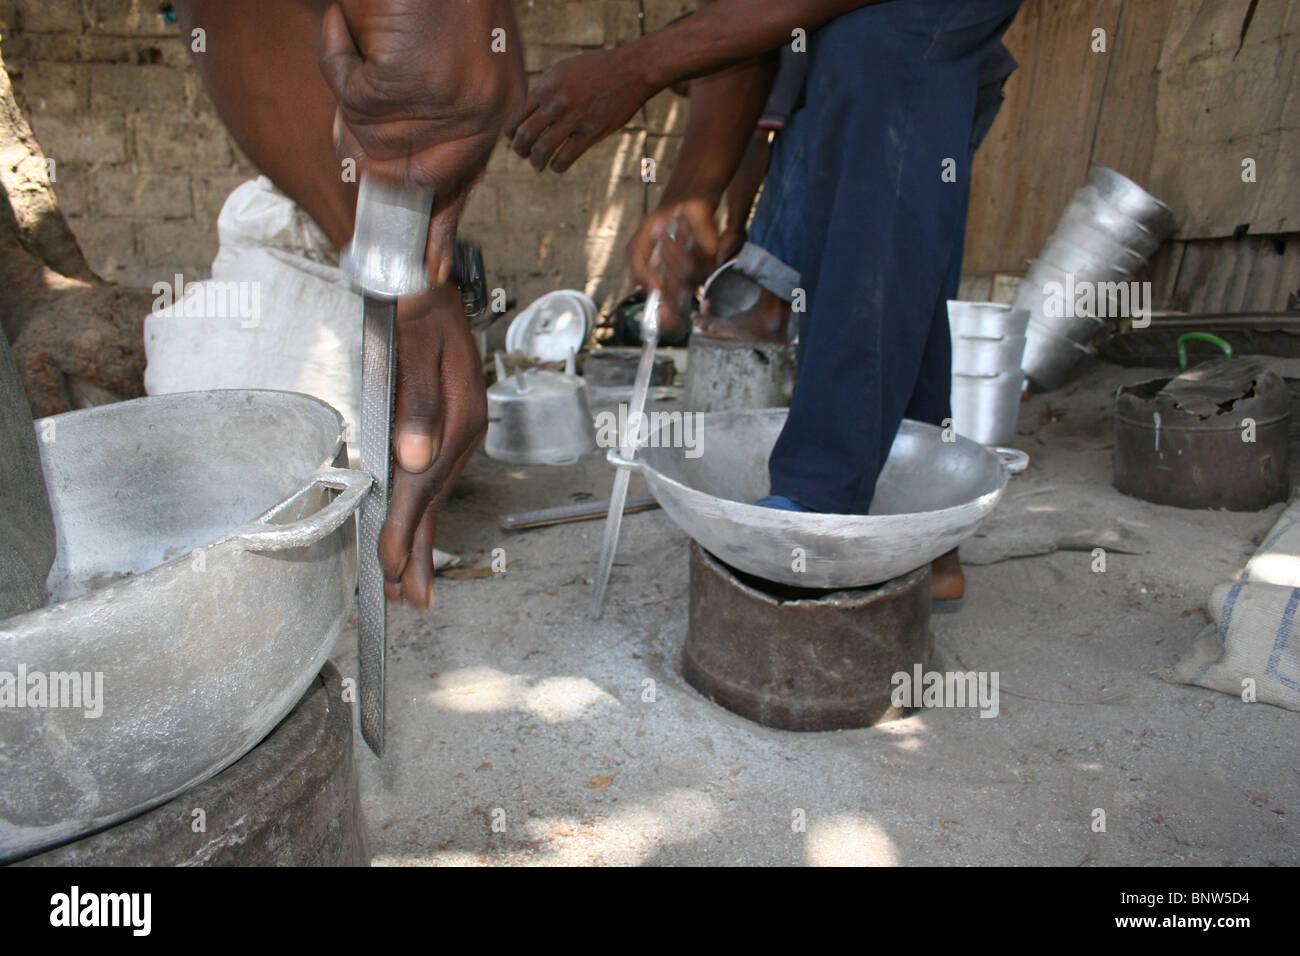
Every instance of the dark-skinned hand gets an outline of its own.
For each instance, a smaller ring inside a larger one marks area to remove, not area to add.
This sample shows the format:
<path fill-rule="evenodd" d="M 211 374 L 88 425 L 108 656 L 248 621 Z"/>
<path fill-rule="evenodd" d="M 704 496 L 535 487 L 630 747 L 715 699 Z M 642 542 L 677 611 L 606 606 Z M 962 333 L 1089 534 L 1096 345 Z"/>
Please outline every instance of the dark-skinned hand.
<path fill-rule="evenodd" d="M 358 176 L 367 172 L 393 182 L 433 188 L 435 202 L 425 251 L 432 291 L 399 301 L 397 313 L 397 380 L 394 434 L 394 469 L 387 517 L 380 536 L 379 555 L 388 599 L 428 609 L 434 602 L 433 548 L 438 514 L 486 429 L 486 400 L 479 356 L 454 285 L 448 284 L 457 224 L 472 185 L 479 176 L 504 128 L 516 120 L 524 100 L 522 46 L 509 0 L 341 0 L 326 10 L 318 63 L 337 104 L 335 135 L 340 159 L 354 159 Z"/>
<path fill-rule="evenodd" d="M 450 495 L 454 483 L 485 434 L 487 426 L 486 394 L 478 348 L 463 313 L 460 295 L 454 284 L 446 283 L 424 294 L 399 300 L 397 315 L 397 392 L 393 441 L 395 465 L 387 517 L 379 539 L 379 553 L 388 600 L 428 610 L 434 602 L 433 550 L 438 515 Z"/>
<path fill-rule="evenodd" d="M 646 78 L 647 73 L 634 48 L 588 52 L 554 65 L 531 85 L 521 121 L 506 128 L 514 150 L 540 172 L 548 167 L 562 174 L 584 153 L 603 138 L 623 127 L 657 90 Z"/>
<path fill-rule="evenodd" d="M 713 216 L 713 203 L 704 199 L 687 199 L 668 203 L 646 216 L 628 246 L 629 269 L 636 282 L 646 289 L 658 289 L 662 296 L 659 318 L 660 333 L 666 338 L 677 338 L 685 333 L 689 308 L 696 291 L 713 270 L 718 247 L 718 232 Z"/>
<path fill-rule="evenodd" d="M 340 158 L 356 160 L 358 174 L 367 171 L 392 182 L 433 187 L 435 202 L 425 257 L 433 284 L 447 281 L 457 224 L 472 184 L 482 172 L 503 129 L 513 126 L 523 104 L 525 84 L 521 44 L 510 0 L 343 0 L 327 9 L 322 31 L 319 61 L 324 78 L 339 103 L 335 129 Z M 493 51 L 494 42 L 506 44 L 503 52 Z"/>

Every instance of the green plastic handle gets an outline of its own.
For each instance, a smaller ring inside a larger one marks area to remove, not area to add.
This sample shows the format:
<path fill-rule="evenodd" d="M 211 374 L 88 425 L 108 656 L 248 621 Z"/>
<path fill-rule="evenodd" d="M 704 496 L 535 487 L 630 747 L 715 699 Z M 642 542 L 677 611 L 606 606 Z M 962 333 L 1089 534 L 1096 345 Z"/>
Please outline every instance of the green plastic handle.
<path fill-rule="evenodd" d="M 1226 358 L 1234 358 L 1235 354 L 1230 344 L 1218 336 L 1209 333 L 1199 332 L 1189 332 L 1180 336 L 1177 342 L 1177 351 L 1180 370 L 1187 371 L 1188 365 L 1186 342 L 1190 340 L 1203 341 L 1216 345 L 1224 352 Z"/>

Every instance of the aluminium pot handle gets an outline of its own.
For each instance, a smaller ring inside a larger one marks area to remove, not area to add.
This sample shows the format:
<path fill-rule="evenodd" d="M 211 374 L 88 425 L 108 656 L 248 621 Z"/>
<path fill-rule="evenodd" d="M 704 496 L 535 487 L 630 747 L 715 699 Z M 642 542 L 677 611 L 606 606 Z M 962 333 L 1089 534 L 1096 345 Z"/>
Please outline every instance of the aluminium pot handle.
<path fill-rule="evenodd" d="M 373 480 L 367 472 L 352 469 L 324 468 L 314 474 L 309 484 L 269 511 L 233 532 L 232 536 L 244 550 L 256 552 L 274 552 L 307 546 L 325 538 L 349 520 L 371 488 Z M 318 486 L 333 488 L 341 493 L 314 514 L 284 524 L 272 523 L 274 519 L 307 492 Z"/>
<path fill-rule="evenodd" d="M 990 448 L 999 459 L 1010 475 L 1018 474 L 1026 470 L 1030 461 L 1029 455 L 1021 450 L 999 446 Z"/>
<path fill-rule="evenodd" d="M 1235 357 L 1234 350 L 1228 342 L 1216 335 L 1210 333 L 1194 332 L 1185 333 L 1177 339 L 1176 347 L 1180 371 L 1186 371 L 1188 368 L 1187 341 L 1203 341 L 1217 346 L 1224 352 L 1225 358 L 1230 359 Z"/>
<path fill-rule="evenodd" d="M 630 458 L 624 457 L 619 448 L 608 448 L 606 455 L 607 461 L 619 468 L 623 468 L 633 470 L 640 470 L 643 463 Z"/>

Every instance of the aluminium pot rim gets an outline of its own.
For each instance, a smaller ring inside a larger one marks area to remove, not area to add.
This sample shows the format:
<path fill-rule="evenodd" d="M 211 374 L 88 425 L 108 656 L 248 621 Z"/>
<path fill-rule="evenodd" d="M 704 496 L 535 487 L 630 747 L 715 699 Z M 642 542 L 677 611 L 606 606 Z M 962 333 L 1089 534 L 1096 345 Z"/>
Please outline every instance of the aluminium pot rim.
<path fill-rule="evenodd" d="M 0 619 L 0 647 L 5 638 L 27 630 L 24 626 L 54 613 L 72 613 L 89 604 L 132 594 L 141 585 L 150 583 L 180 564 L 191 561 L 195 553 L 237 542 L 236 534 L 242 526 L 235 526 L 226 530 L 211 540 L 198 545 L 143 571 L 96 586 L 63 601 L 51 602 L 31 610 Z M 277 389 L 212 389 L 167 393 L 66 412 L 33 420 L 38 429 L 43 421 L 67 421 L 69 416 L 77 416 L 79 420 L 116 417 L 133 405 L 147 402 L 154 407 L 164 402 L 178 404 L 194 401 L 197 396 L 258 395 L 290 396 L 305 405 L 315 405 L 328 412 L 337 421 L 338 431 L 328 455 L 314 470 L 328 468 L 346 446 L 346 425 L 339 411 L 326 402 L 309 394 Z M 303 484 L 251 521 L 273 513 L 309 488 L 313 482 L 309 477 Z"/>

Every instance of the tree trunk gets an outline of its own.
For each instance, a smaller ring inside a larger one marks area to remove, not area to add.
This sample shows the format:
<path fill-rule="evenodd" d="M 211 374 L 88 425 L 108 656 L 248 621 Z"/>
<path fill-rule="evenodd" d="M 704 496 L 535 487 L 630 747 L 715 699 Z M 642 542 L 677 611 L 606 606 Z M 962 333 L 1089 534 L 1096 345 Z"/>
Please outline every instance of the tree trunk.
<path fill-rule="evenodd" d="M 0 204 L 0 326 L 10 344 L 33 414 L 38 417 L 142 395 L 144 363 L 142 324 L 153 300 L 151 293 L 105 282 L 92 272 L 60 211 L 44 155 L 16 99 L 0 53 L 0 177 L 5 201 Z"/>

